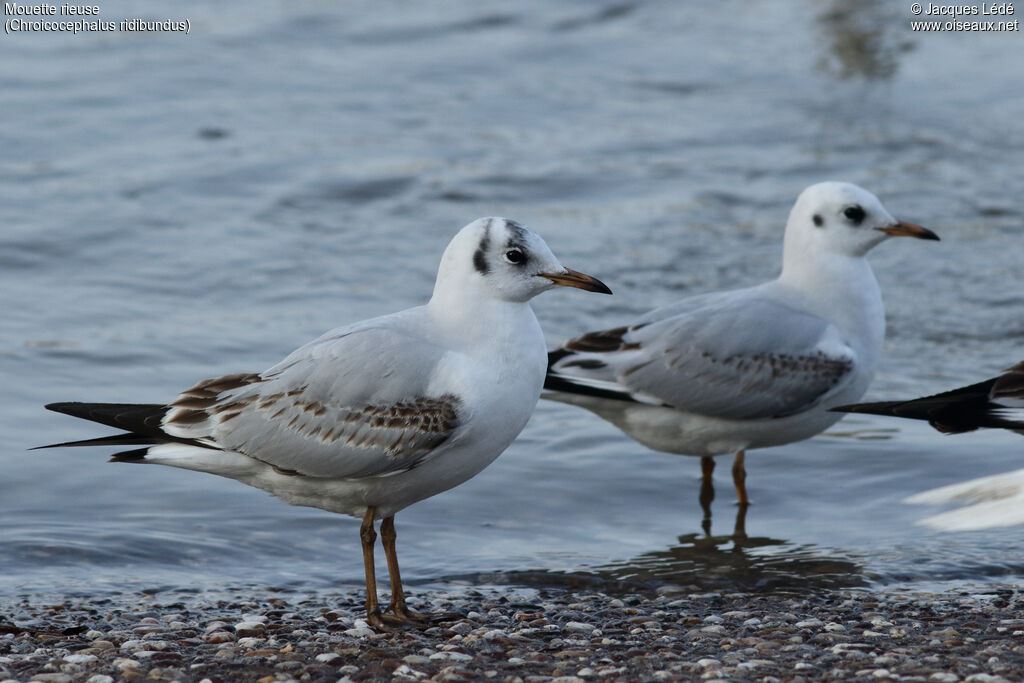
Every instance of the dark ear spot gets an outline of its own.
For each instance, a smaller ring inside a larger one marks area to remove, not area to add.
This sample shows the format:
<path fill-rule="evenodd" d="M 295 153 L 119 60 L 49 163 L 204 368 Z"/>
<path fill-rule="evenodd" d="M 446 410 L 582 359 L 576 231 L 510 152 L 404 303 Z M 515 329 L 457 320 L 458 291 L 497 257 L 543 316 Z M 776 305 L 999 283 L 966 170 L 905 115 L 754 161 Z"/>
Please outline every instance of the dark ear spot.
<path fill-rule="evenodd" d="M 822 216 L 819 214 L 813 214 L 813 221 L 816 227 L 822 227 L 824 222 Z"/>
<path fill-rule="evenodd" d="M 482 248 L 478 248 L 474 253 L 473 260 L 474 268 L 482 275 L 487 275 L 489 272 L 489 266 Z"/>
<path fill-rule="evenodd" d="M 487 275 L 490 270 L 486 257 L 486 252 L 490 247 L 490 233 L 491 225 L 493 221 L 489 221 L 485 227 L 483 236 L 480 241 L 477 249 L 474 254 L 473 259 L 474 268 L 482 275 Z"/>

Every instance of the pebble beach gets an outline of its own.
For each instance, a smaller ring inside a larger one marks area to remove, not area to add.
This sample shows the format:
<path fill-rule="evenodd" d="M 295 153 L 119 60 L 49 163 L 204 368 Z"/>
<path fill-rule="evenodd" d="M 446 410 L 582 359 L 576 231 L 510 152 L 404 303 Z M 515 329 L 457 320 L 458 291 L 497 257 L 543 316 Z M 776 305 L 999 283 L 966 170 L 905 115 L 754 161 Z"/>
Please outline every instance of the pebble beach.
<path fill-rule="evenodd" d="M 71 598 L 56 602 L 26 598 L 5 604 L 0 615 L 0 680 L 104 683 L 127 680 L 204 681 L 485 681 L 532 682 L 737 680 L 743 681 L 882 680 L 956 682 L 1016 681 L 1024 677 L 1024 600 L 1016 586 L 988 585 L 944 592 L 841 590 L 802 594 L 690 593 L 663 590 L 628 594 L 491 586 L 410 592 L 411 608 L 447 615 L 429 628 L 374 632 L 362 620 L 362 592 L 191 595 L 141 593 L 101 599 Z"/>

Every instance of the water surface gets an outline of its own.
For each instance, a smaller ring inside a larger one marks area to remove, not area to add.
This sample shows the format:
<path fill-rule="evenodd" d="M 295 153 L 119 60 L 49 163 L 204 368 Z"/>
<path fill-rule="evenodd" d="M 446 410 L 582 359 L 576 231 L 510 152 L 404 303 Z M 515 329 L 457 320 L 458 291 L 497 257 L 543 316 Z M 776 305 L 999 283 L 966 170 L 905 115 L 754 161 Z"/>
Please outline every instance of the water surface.
<path fill-rule="evenodd" d="M 687 295 L 756 283 L 777 274 L 783 222 L 799 190 L 822 179 L 847 179 L 875 191 L 894 215 L 936 229 L 942 243 L 892 240 L 870 256 L 888 302 L 887 356 L 868 398 L 914 397 L 979 380 L 1022 358 L 1024 298 L 1019 287 L 1024 159 L 1024 67 L 1020 34 L 911 33 L 902 3 L 620 2 L 410 3 L 232 2 L 168 9 L 165 3 L 104 2 L 102 17 L 190 18 L 192 34 L 17 34 L 0 40 L 0 306 L 1 429 L 0 595 L 250 585 L 317 588 L 362 583 L 356 520 L 281 503 L 235 482 L 190 472 L 109 464 L 101 450 L 27 452 L 32 445 L 105 434 L 104 429 L 41 410 L 56 400 L 160 402 L 204 376 L 263 369 L 327 328 L 424 302 L 441 252 L 458 227 L 481 215 L 506 215 L 534 227 L 567 265 L 598 275 L 616 290 L 614 299 L 564 290 L 543 295 L 535 306 L 551 344 Z M 1024 440 L 996 431 L 946 438 L 921 425 L 858 415 L 807 442 L 750 453 L 748 486 L 753 500 L 739 535 L 727 465 L 721 462 L 709 529 L 698 501 L 699 460 L 650 452 L 583 410 L 543 401 L 521 438 L 488 471 L 454 491 L 416 505 L 397 517 L 403 572 L 411 582 L 595 582 L 604 588 L 664 585 L 762 590 L 811 585 L 901 585 L 1020 580 L 1024 542 L 1019 528 L 948 534 L 914 524 L 933 510 L 905 505 L 904 497 L 931 487 L 1021 467 Z"/>

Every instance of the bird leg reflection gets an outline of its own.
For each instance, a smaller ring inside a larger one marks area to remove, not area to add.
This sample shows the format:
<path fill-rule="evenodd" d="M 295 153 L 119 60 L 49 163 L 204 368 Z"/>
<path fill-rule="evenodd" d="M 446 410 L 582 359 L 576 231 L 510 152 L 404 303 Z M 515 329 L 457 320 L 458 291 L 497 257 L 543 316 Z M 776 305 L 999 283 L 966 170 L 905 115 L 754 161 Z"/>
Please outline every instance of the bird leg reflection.
<path fill-rule="evenodd" d="M 715 465 L 713 457 L 704 455 L 701 459 L 702 478 L 702 482 L 699 499 L 703 513 L 702 528 L 706 535 L 710 537 L 711 529 L 711 504 L 714 499 L 713 473 Z"/>
<path fill-rule="evenodd" d="M 745 520 L 749 504 L 741 504 L 737 506 L 737 513 L 734 525 L 733 541 L 737 550 L 741 549 L 743 542 L 748 539 L 745 527 Z"/>
<path fill-rule="evenodd" d="M 735 454 L 732 470 L 733 479 L 738 497 L 738 505 L 745 506 L 749 505 L 749 500 L 745 485 L 746 474 L 745 467 L 745 450 L 741 450 Z"/>

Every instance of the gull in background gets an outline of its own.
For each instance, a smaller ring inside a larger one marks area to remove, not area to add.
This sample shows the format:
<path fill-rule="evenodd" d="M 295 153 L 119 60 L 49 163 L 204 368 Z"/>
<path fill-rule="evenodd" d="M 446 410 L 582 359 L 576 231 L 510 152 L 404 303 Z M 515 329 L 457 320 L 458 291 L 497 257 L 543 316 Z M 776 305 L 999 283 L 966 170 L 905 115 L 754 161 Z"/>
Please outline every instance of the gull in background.
<path fill-rule="evenodd" d="M 965 507 L 948 510 L 922 519 L 917 524 L 945 531 L 964 531 L 1013 526 L 1024 524 L 1024 468 L 1013 471 L 987 476 L 918 493 L 905 499 L 906 503 L 932 505 L 959 504 Z"/>
<path fill-rule="evenodd" d="M 835 411 L 884 415 L 928 421 L 935 430 L 949 434 L 963 433 L 982 428 L 1001 428 L 1024 434 L 1024 360 L 1004 371 L 1002 375 L 975 384 L 934 395 L 910 400 L 880 402 L 838 406 Z M 906 499 L 906 503 L 936 505 L 954 503 L 966 506 L 936 514 L 921 520 L 919 524 L 946 531 L 965 531 L 1024 524 L 1024 469 L 987 476 L 918 493 Z"/>
<path fill-rule="evenodd" d="M 930 396 L 909 400 L 878 402 L 838 406 L 832 410 L 843 412 L 865 413 L 926 420 L 937 430 L 944 433 L 961 433 L 983 428 L 1004 428 L 1024 434 L 1024 360 L 1005 370 L 1004 374 L 979 383 Z"/>
<path fill-rule="evenodd" d="M 745 289 L 699 295 L 652 311 L 625 325 L 583 335 L 550 352 L 544 397 L 583 406 L 622 429 L 627 435 L 655 450 L 702 457 L 704 510 L 710 501 L 713 456 L 735 453 L 732 473 L 740 504 L 747 505 L 745 450 L 799 441 L 820 433 L 840 418 L 828 408 L 857 400 L 869 387 L 880 355 L 885 331 L 884 305 L 876 278 L 865 256 L 872 248 L 893 235 L 939 240 L 931 230 L 893 218 L 872 193 L 852 184 L 826 181 L 803 190 L 790 213 L 784 235 L 782 272 L 777 279 Z"/>
<path fill-rule="evenodd" d="M 53 446 L 148 446 L 114 455 L 114 461 L 155 463 L 221 475 L 267 491 L 288 502 L 359 517 L 367 590 L 367 622 L 378 629 L 388 624 L 423 624 L 427 618 L 407 609 L 395 549 L 394 514 L 405 507 L 465 482 L 489 465 L 518 435 L 531 415 L 540 394 L 547 362 L 543 334 L 528 300 L 557 285 L 611 294 L 598 279 L 563 267 L 539 236 L 516 222 L 500 218 L 483 218 L 468 224 L 452 239 L 442 257 L 432 298 L 424 305 L 335 329 L 290 354 L 282 362 L 261 373 L 232 374 L 200 382 L 167 404 L 54 403 L 46 408 L 125 430 L 123 434 Z M 380 531 L 390 576 L 391 602 L 382 614 L 377 599 L 374 562 L 375 519 L 381 519 Z"/>

